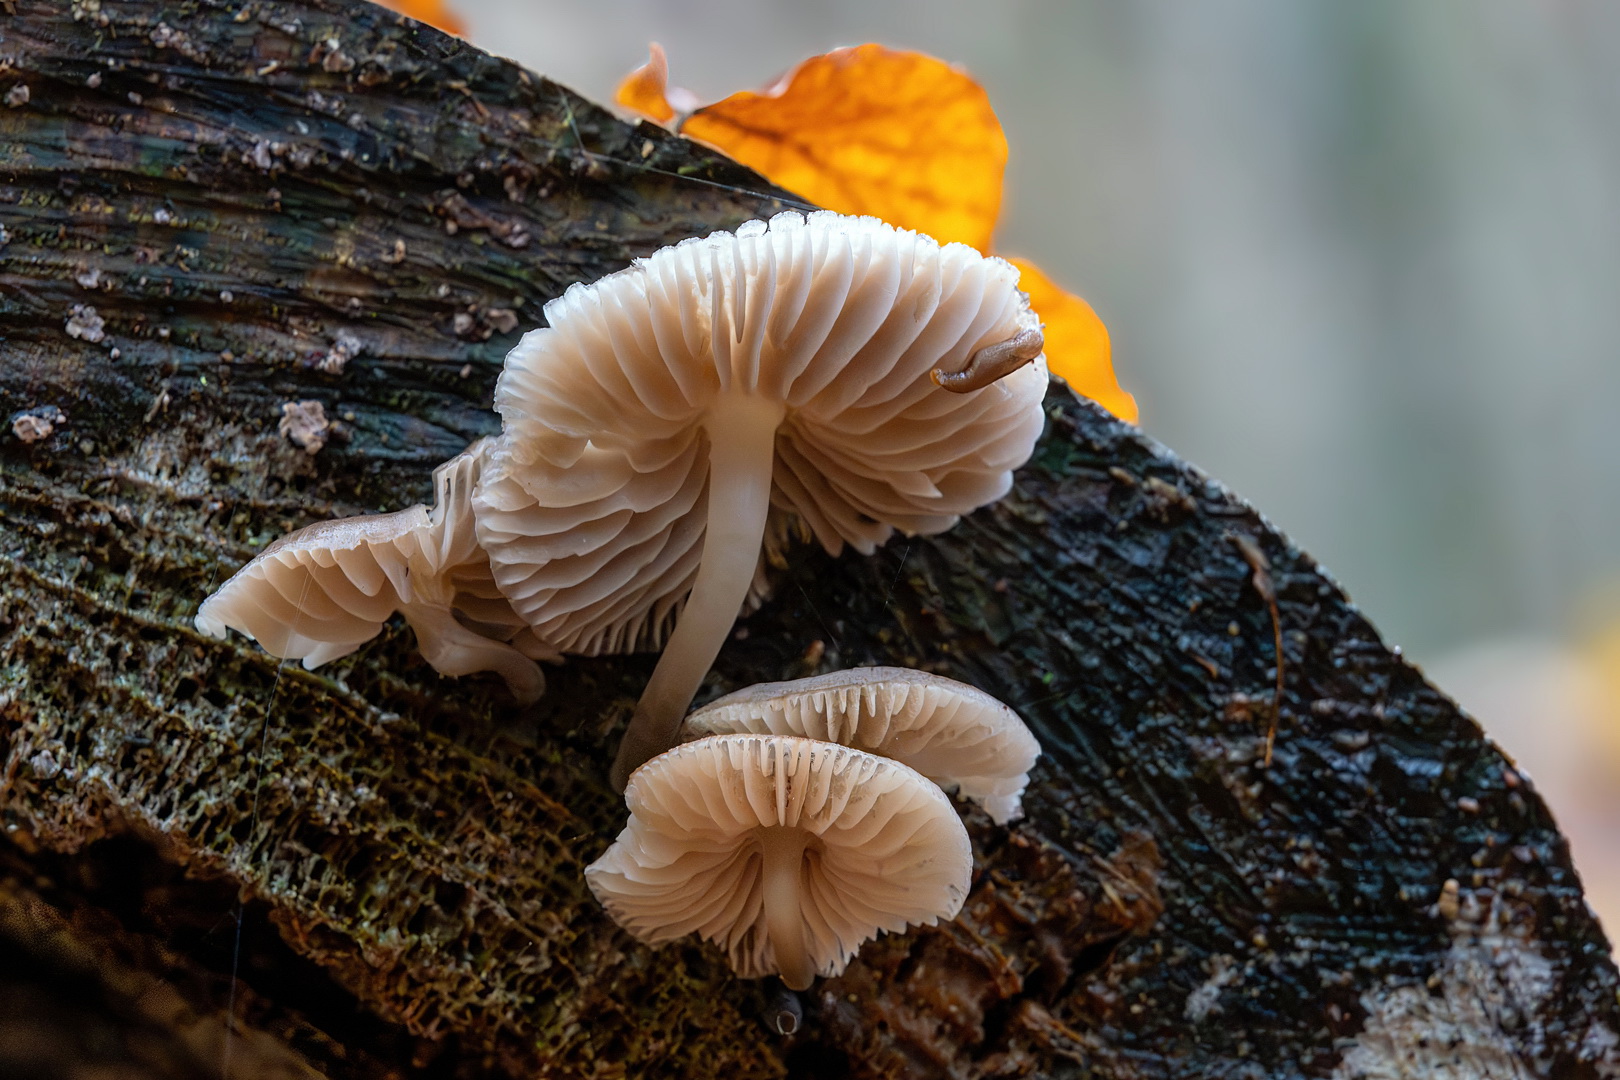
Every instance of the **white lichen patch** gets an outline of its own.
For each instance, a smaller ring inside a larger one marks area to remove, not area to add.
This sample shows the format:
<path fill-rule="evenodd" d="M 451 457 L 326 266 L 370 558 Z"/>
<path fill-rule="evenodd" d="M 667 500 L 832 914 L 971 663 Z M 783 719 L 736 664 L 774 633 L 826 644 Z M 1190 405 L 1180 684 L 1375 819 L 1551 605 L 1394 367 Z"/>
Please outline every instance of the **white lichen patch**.
<path fill-rule="evenodd" d="M 1334 1075 L 1337 1080 L 1492 1080 L 1543 1077 L 1550 1050 L 1543 1018 L 1557 1006 L 1558 978 L 1553 964 L 1541 951 L 1528 909 L 1488 890 L 1460 891 L 1449 881 L 1434 908 L 1446 918 L 1452 945 L 1426 983 L 1394 979 L 1360 997 L 1367 1016 L 1361 1034 L 1340 1044 L 1341 1061 Z M 1594 1022 L 1578 1052 L 1604 1076 L 1620 1076 L 1615 1035 Z"/>
<path fill-rule="evenodd" d="M 326 445 L 331 426 L 321 402 L 314 400 L 287 402 L 282 404 L 282 416 L 278 425 L 278 432 L 307 454 L 315 455 Z"/>

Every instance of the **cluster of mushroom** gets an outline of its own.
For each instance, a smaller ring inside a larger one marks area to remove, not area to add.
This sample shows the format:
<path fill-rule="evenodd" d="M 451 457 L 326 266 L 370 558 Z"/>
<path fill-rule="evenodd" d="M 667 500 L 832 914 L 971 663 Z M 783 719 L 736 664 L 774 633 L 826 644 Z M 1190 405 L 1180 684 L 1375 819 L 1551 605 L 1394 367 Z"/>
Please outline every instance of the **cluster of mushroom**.
<path fill-rule="evenodd" d="M 681 718 L 741 609 L 764 595 L 762 559 L 779 558 L 791 535 L 808 531 L 833 555 L 847 544 L 869 554 L 897 528 L 911 535 L 942 532 L 965 513 L 1003 496 L 1041 431 L 1046 373 L 1039 326 L 1010 264 L 872 219 L 790 212 L 666 248 L 590 285 L 576 284 L 545 307 L 549 327 L 528 333 L 508 356 L 494 399 L 504 430 L 438 469 L 435 506 L 314 525 L 274 543 L 201 605 L 196 625 L 216 637 L 232 627 L 311 668 L 354 651 L 397 610 L 415 630 L 424 656 L 445 674 L 498 670 L 519 698 L 533 700 L 544 686 L 536 660 L 664 647 L 613 768 L 620 789 L 633 768 L 673 744 Z"/>
<path fill-rule="evenodd" d="M 590 285 L 576 284 L 544 308 L 549 326 L 526 334 L 508 356 L 494 396 L 503 432 L 473 446 L 435 472 L 435 505 L 317 524 L 274 543 L 201 604 L 196 626 L 217 637 L 234 628 L 310 668 L 353 652 L 398 611 L 415 632 L 422 655 L 444 675 L 498 671 L 519 700 L 533 701 L 545 688 L 537 660 L 663 648 L 613 763 L 612 782 L 622 791 L 634 769 L 675 745 L 683 716 L 740 612 L 766 595 L 765 563 L 780 561 L 791 536 L 813 537 L 834 556 L 847 544 L 868 555 L 895 531 L 931 535 L 1005 494 L 1042 430 L 1046 372 L 1040 326 L 1010 264 L 869 218 L 788 213 L 668 247 Z M 735 734 L 723 754 L 771 763 L 771 785 L 805 814 L 809 789 L 836 803 L 877 801 L 902 752 L 869 762 L 862 749 L 790 746 Z M 694 744 L 676 750 L 676 761 L 711 752 Z M 973 796 L 978 772 L 951 778 Z M 825 926 L 816 942 L 849 939 Z"/>
<path fill-rule="evenodd" d="M 878 933 L 955 917 L 967 895 L 973 857 L 965 828 L 940 786 L 957 788 L 1001 825 L 1021 814 L 1020 798 L 1040 747 L 1017 714 L 974 687 L 910 669 L 866 668 L 743 689 L 689 715 L 684 726 L 686 742 L 639 767 L 625 790 L 630 822 L 607 852 L 586 870 L 587 883 L 617 923 L 647 944 L 657 945 L 694 932 L 722 947 L 737 974 L 753 978 L 777 972 L 791 989 L 805 990 L 815 977 L 841 974 L 861 943 Z"/>

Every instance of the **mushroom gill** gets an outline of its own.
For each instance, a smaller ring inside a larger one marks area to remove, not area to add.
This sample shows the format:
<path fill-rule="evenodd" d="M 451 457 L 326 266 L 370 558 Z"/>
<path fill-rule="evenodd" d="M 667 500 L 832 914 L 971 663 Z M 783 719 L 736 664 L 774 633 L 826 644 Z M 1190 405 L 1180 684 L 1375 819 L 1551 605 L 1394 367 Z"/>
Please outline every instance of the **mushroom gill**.
<path fill-rule="evenodd" d="M 625 792 L 631 818 L 612 846 L 585 871 L 588 885 L 618 924 L 645 943 L 658 945 L 694 932 L 722 947 L 737 974 L 751 979 L 778 972 L 792 989 L 807 989 L 814 977 L 840 974 L 863 942 L 879 933 L 955 917 L 966 897 L 971 880 L 972 852 L 965 828 L 939 787 L 904 765 L 857 750 L 807 739 L 741 734 L 704 738 L 655 757 L 633 773 Z"/>
<path fill-rule="evenodd" d="M 614 762 L 614 783 L 674 741 L 679 723 L 750 591 L 774 515 L 795 516 L 834 555 L 847 543 L 868 554 L 893 532 L 932 534 L 1005 493 L 1042 429 L 1046 369 L 1038 354 L 1039 326 L 1006 262 L 869 219 L 792 213 L 674 245 L 588 286 L 576 285 L 545 307 L 549 328 L 528 333 L 509 356 L 495 397 L 506 431 L 475 497 L 478 532 L 502 591 L 541 637 L 573 652 L 647 643 L 680 611 Z M 1034 361 L 965 394 L 942 392 L 934 381 L 965 370 L 974 386 L 1014 356 Z"/>
<path fill-rule="evenodd" d="M 361 516 L 316 523 L 276 540 L 203 602 L 194 620 L 199 631 L 223 639 L 232 628 L 256 640 L 272 656 L 301 660 L 309 670 L 346 655 L 376 635 L 396 610 L 414 630 L 422 656 L 441 674 L 457 676 L 483 670 L 498 671 L 518 700 L 529 702 L 541 696 L 546 682 L 535 660 L 559 660 L 561 653 L 538 639 L 500 593 L 473 529 L 470 498 L 491 440 L 481 440 L 434 471 L 435 503 L 432 509 L 419 505 L 392 513 Z"/>

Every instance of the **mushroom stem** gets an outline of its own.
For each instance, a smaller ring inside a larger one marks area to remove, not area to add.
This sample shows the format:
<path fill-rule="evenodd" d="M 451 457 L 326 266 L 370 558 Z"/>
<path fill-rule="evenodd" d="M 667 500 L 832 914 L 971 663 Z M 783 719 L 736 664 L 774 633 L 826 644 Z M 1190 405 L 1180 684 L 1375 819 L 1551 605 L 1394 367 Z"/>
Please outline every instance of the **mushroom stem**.
<path fill-rule="evenodd" d="M 420 653 L 440 674 L 458 676 L 491 669 L 502 676 L 514 698 L 525 705 L 537 700 L 544 694 L 545 678 L 538 665 L 509 644 L 483 636 L 462 625 L 449 607 L 423 603 L 402 605 L 400 611 L 415 633 Z"/>
<path fill-rule="evenodd" d="M 621 743 L 610 776 L 616 790 L 623 791 L 633 769 L 673 746 L 683 716 L 742 608 L 758 560 L 769 512 L 776 432 L 786 411 L 782 404 L 734 392 L 720 397 L 704 422 L 710 444 L 707 522 L 699 571 L 678 622 L 643 693 Z"/>
<path fill-rule="evenodd" d="M 815 976 L 815 969 L 805 944 L 803 901 L 800 896 L 807 834 L 801 829 L 778 826 L 760 830 L 763 853 L 762 888 L 763 921 L 782 981 L 790 990 L 801 991 L 809 988 Z"/>

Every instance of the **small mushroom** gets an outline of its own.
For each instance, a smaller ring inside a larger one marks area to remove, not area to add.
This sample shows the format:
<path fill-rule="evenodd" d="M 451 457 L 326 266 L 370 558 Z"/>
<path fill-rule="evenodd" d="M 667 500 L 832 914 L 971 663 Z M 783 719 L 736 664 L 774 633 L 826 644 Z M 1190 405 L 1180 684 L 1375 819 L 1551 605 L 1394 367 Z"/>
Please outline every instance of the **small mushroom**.
<path fill-rule="evenodd" d="M 557 650 L 539 641 L 500 594 L 472 527 L 470 496 L 489 443 L 483 439 L 435 471 L 436 505 L 317 523 L 278 539 L 203 602 L 194 621 L 199 631 L 223 639 L 232 628 L 252 638 L 274 656 L 301 660 L 309 670 L 350 653 L 374 636 L 397 610 L 414 630 L 423 657 L 442 674 L 456 676 L 489 669 L 502 674 L 515 698 L 528 703 L 544 693 L 544 677 L 535 661 L 561 659 Z"/>
<path fill-rule="evenodd" d="M 631 817 L 612 847 L 585 871 L 588 884 L 616 922 L 641 941 L 655 946 L 694 932 L 722 947 L 737 974 L 753 979 L 777 972 L 791 989 L 805 990 L 815 977 L 841 974 L 863 941 L 883 932 L 955 917 L 970 888 L 972 853 L 966 830 L 939 787 L 900 763 L 846 747 L 807 739 L 742 734 L 708 737 L 676 748 L 644 764 L 631 777 L 625 793 Z"/>
<path fill-rule="evenodd" d="M 772 517 L 797 517 L 833 555 L 847 543 L 868 554 L 893 533 L 934 534 L 1005 493 L 1041 431 L 1047 372 L 1039 357 L 1039 322 L 1017 287 L 1018 272 L 1003 261 L 866 218 L 791 212 L 667 248 L 591 285 L 575 285 L 545 307 L 549 328 L 533 331 L 509 354 L 495 397 L 506 431 L 475 497 L 479 535 L 503 591 L 541 636 L 571 652 L 643 644 L 681 612 L 619 750 L 612 777 L 621 788 L 630 770 L 674 743 L 679 722 L 748 596 L 764 544 L 787 533 Z M 972 359 L 988 348 L 996 373 L 1012 353 L 1035 361 L 996 380 Z M 971 392 L 942 392 L 933 373 L 965 371 Z"/>
<path fill-rule="evenodd" d="M 958 788 L 963 796 L 978 803 L 998 825 L 1022 816 L 1021 797 L 1041 747 L 1017 713 L 990 695 L 961 682 L 906 668 L 873 667 L 841 671 L 797 681 L 759 684 L 724 697 L 689 715 L 684 726 L 690 737 L 748 732 L 803 737 L 838 743 L 897 760 L 947 788 Z"/>

